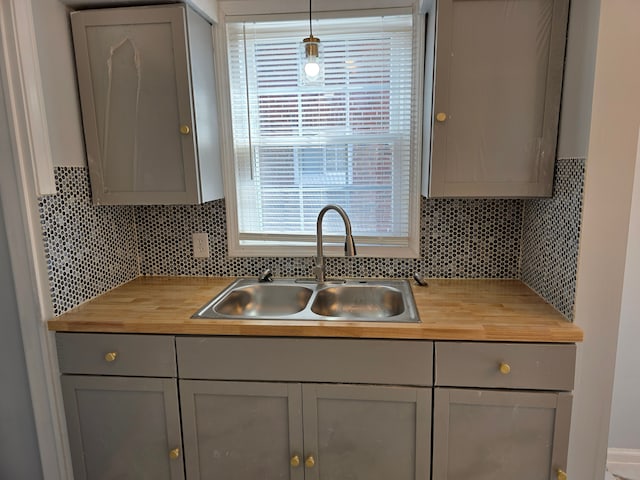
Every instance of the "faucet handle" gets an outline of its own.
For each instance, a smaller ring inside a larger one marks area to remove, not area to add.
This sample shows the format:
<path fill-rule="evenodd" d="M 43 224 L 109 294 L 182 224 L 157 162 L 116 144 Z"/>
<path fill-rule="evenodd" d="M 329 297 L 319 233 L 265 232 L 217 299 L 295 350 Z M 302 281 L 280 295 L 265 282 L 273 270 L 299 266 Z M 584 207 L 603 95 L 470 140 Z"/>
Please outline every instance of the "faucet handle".
<path fill-rule="evenodd" d="M 273 275 L 270 269 L 266 269 L 259 275 L 258 280 L 260 282 L 273 282 Z"/>
<path fill-rule="evenodd" d="M 428 286 L 428 282 L 426 280 L 423 276 L 420 276 L 417 272 L 413 274 L 413 278 L 417 285 L 425 287 Z"/>

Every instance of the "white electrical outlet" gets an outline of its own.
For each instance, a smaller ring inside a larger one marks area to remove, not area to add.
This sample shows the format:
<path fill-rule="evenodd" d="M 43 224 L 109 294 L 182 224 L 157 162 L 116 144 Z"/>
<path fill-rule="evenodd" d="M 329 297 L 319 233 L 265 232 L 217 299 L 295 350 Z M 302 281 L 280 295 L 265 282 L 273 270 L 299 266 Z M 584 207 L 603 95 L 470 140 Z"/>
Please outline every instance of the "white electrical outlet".
<path fill-rule="evenodd" d="M 193 252 L 194 258 L 209 258 L 210 256 L 208 233 L 192 233 Z"/>

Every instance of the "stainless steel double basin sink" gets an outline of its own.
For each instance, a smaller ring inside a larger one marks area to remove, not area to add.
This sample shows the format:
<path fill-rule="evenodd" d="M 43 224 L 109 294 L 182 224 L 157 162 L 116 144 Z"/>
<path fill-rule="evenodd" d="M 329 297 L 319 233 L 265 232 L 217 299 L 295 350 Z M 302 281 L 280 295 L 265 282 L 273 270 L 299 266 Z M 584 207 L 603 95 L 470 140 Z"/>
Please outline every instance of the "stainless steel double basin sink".
<path fill-rule="evenodd" d="M 268 283 L 246 278 L 236 281 L 194 314 L 192 318 L 227 319 L 337 321 L 420 322 L 410 285 L 406 280 L 348 280 L 330 281 L 319 283 L 313 280 L 295 279 L 276 279 Z"/>

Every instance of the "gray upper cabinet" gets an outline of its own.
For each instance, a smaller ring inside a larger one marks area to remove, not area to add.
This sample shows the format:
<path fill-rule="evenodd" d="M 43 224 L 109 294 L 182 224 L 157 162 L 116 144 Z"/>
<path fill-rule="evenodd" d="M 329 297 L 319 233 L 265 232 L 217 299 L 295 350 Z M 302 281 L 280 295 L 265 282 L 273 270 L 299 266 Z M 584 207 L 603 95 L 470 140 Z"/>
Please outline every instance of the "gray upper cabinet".
<path fill-rule="evenodd" d="M 93 200 L 97 204 L 195 204 L 223 197 L 220 162 L 213 52 L 212 25 L 186 5 L 150 6 L 77 11 L 71 14 L 71 20 L 84 129 Z"/>
<path fill-rule="evenodd" d="M 424 148 L 429 176 L 428 195 L 432 197 L 526 197 L 551 196 L 556 148 L 569 0 L 439 0 L 437 8 L 436 54 L 432 119 L 424 123 L 432 127 L 431 148 Z"/>

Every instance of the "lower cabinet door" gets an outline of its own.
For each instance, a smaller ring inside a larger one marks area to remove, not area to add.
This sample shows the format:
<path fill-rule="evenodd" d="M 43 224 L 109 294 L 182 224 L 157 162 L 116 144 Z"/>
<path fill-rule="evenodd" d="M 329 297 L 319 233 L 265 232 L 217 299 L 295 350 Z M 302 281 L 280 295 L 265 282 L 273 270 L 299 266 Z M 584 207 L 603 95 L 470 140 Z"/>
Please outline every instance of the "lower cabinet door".
<path fill-rule="evenodd" d="M 433 480 L 494 480 L 498 479 L 545 480 L 560 478 L 557 471 L 566 469 L 572 397 L 570 393 L 536 392 L 438 388 L 434 393 L 433 470 Z"/>
<path fill-rule="evenodd" d="M 75 480 L 144 480 L 184 479 L 177 386 L 176 379 L 63 375 L 61 379 Z"/>
<path fill-rule="evenodd" d="M 394 387 L 367 385 L 341 385 L 303 384 L 303 397 L 305 480 L 429 480 L 430 458 L 431 388 Z"/>
<path fill-rule="evenodd" d="M 208 381 L 180 380 L 180 389 L 184 436 L 186 473 L 189 480 L 203 479 L 236 480 L 267 480 L 286 479 L 301 480 L 305 477 L 302 454 L 301 393 L 300 384 L 249 382 Z"/>

